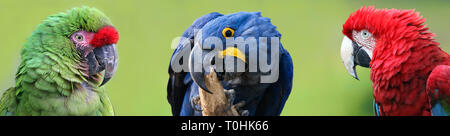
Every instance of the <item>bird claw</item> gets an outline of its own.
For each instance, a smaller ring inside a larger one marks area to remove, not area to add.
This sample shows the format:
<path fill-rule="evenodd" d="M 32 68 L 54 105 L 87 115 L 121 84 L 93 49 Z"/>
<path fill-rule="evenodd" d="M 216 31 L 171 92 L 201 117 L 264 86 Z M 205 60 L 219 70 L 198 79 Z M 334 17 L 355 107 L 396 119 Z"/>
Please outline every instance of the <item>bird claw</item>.
<path fill-rule="evenodd" d="M 202 111 L 201 106 L 200 96 L 197 95 L 197 96 L 192 97 L 190 101 L 192 108 L 196 111 L 202 112 L 200 111 Z"/>
<path fill-rule="evenodd" d="M 230 110 L 231 110 L 232 107 L 233 109 L 233 104 L 235 97 L 235 93 L 234 89 L 226 90 L 225 88 L 224 91 L 225 94 L 229 104 L 227 108 L 225 109 Z"/>
<path fill-rule="evenodd" d="M 249 116 L 249 112 L 248 110 L 244 110 L 243 108 L 245 105 L 245 101 L 240 101 L 240 102 L 234 105 L 233 104 L 234 109 L 238 112 L 240 116 Z"/>
<path fill-rule="evenodd" d="M 234 101 L 235 97 L 235 93 L 234 89 L 232 89 L 228 90 L 224 89 L 224 94 L 225 92 L 226 98 L 227 98 L 229 103 L 231 104 L 229 105 L 234 105 L 232 104 Z"/>
<path fill-rule="evenodd" d="M 247 110 L 241 110 L 243 111 L 239 111 L 242 117 L 243 116 L 249 116 L 249 111 Z"/>
<path fill-rule="evenodd" d="M 235 93 L 234 89 L 227 90 L 225 89 L 224 88 L 224 92 L 228 100 L 230 106 L 229 109 L 233 109 L 238 112 L 239 115 L 242 116 L 247 116 L 249 115 L 249 111 L 248 110 L 244 110 L 243 108 L 245 105 L 245 101 L 241 101 L 235 104 L 233 104 L 235 99 Z"/>
<path fill-rule="evenodd" d="M 243 108 L 245 105 L 245 101 L 241 101 L 235 104 L 233 104 L 235 99 L 235 93 L 234 89 L 226 90 L 224 88 L 224 92 L 229 103 L 229 107 L 226 109 L 231 110 L 235 110 L 238 114 L 238 116 L 249 116 L 249 112 L 248 110 L 244 110 Z M 198 96 L 193 96 L 190 101 L 190 103 L 192 107 L 195 111 L 202 112 L 201 105 L 200 96 L 196 95 Z"/>

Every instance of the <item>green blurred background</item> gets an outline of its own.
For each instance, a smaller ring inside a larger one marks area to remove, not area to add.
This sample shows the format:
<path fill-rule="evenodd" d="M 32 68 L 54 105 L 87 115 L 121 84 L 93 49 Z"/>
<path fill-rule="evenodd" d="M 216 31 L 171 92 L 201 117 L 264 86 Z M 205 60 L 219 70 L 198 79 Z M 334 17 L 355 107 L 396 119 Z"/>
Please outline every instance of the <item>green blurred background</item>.
<path fill-rule="evenodd" d="M 172 53 L 171 45 L 172 39 L 180 35 L 196 18 L 211 12 L 218 12 L 228 14 L 240 11 L 261 11 L 263 16 L 271 18 L 273 23 L 283 35 L 281 41 L 286 49 L 291 53 L 294 63 L 294 84 L 292 92 L 281 115 L 373 115 L 372 105 L 373 101 L 369 70 L 358 66 L 359 81 L 353 79 L 346 71 L 340 59 L 340 44 L 343 37 L 341 32 L 342 25 L 350 14 L 364 5 L 373 5 L 377 8 L 391 8 L 416 9 L 427 19 L 426 23 L 437 36 L 435 37 L 445 51 L 450 52 L 450 1 L 444 0 L 439 1 L 409 0 L 400 1 L 382 0 L 359 1 L 355 0 L 306 1 L 294 0 L 290 1 L 278 0 L 229 0 L 225 1 L 211 0 L 100 0 L 0 0 L 0 93 L 14 85 L 14 75 L 20 60 L 19 52 L 26 38 L 42 20 L 49 15 L 82 5 L 96 7 L 104 12 L 112 21 L 120 34 L 118 46 L 120 61 L 118 70 L 115 76 L 106 86 L 107 90 L 116 110 L 117 115 L 171 115 L 170 106 L 166 99 L 166 87 L 168 76 L 167 71 L 170 57 Z"/>

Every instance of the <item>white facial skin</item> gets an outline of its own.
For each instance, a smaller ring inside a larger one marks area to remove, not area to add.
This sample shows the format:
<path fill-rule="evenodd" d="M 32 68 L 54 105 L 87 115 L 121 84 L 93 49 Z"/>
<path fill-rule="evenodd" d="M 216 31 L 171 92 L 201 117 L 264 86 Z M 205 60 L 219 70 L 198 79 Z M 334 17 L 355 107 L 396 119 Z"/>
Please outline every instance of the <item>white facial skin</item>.
<path fill-rule="evenodd" d="M 76 48 L 78 49 L 83 57 L 85 57 L 91 52 L 94 50 L 94 47 L 90 46 L 90 43 L 89 43 L 93 38 L 95 34 L 96 33 L 89 32 L 82 30 L 79 31 L 74 33 L 70 36 L 70 40 L 74 43 Z"/>
<path fill-rule="evenodd" d="M 372 60 L 372 56 L 373 50 L 375 47 L 375 39 L 371 33 L 366 30 L 362 30 L 358 32 L 357 31 L 353 31 L 352 33 L 354 41 L 360 46 L 362 46 L 363 50 L 367 51 L 366 52 Z"/>

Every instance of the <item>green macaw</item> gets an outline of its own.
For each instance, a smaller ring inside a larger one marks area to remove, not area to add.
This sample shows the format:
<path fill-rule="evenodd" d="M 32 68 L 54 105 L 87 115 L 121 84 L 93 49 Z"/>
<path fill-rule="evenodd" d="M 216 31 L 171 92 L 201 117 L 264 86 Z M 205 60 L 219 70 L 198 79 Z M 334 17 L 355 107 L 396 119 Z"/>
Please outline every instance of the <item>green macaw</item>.
<path fill-rule="evenodd" d="M 115 45 L 119 38 L 117 30 L 113 26 L 109 18 L 96 8 L 84 7 L 71 9 L 64 13 L 60 13 L 49 16 L 40 24 L 37 27 L 27 39 L 21 52 L 21 63 L 16 74 L 16 83 L 15 87 L 10 88 L 3 93 L 0 100 L 0 115 L 22 115 L 26 116 L 31 115 L 64 115 L 68 116 L 83 115 L 115 115 L 110 101 L 105 91 L 101 86 L 108 82 L 116 71 L 118 59 Z M 104 71 L 104 75 L 100 73 Z"/>

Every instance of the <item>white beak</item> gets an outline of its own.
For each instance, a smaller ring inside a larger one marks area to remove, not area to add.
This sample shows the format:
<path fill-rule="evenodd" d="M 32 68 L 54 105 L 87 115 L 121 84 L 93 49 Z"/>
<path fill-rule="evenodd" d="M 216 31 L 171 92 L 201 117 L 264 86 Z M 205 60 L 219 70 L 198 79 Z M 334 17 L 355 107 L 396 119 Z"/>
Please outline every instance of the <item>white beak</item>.
<path fill-rule="evenodd" d="M 356 66 L 354 62 L 355 57 L 354 54 L 353 44 L 352 40 L 351 40 L 346 36 L 344 36 L 341 46 L 341 57 L 345 67 L 350 75 L 354 77 L 355 79 L 359 80 L 357 75 L 356 72 Z"/>

